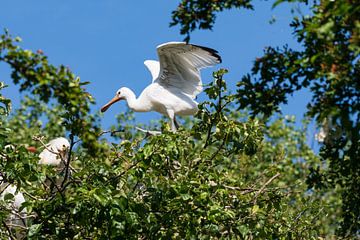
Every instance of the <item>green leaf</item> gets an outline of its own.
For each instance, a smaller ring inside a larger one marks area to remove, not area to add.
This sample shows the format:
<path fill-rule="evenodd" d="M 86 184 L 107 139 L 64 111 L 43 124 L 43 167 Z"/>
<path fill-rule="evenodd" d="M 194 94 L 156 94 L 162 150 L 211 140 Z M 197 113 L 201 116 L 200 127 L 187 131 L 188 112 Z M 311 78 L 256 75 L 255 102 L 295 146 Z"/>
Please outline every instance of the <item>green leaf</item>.
<path fill-rule="evenodd" d="M 41 229 L 42 228 L 42 224 L 33 224 L 29 227 L 28 234 L 29 237 L 33 237 L 37 235 Z"/>

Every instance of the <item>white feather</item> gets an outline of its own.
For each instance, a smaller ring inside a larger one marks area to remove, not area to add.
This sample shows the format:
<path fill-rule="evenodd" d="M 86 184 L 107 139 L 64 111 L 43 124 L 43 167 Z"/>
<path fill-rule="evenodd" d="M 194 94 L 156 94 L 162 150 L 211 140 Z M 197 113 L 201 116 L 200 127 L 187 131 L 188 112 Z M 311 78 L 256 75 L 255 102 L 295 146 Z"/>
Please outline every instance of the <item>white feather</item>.
<path fill-rule="evenodd" d="M 145 66 L 147 67 L 150 72 L 152 76 L 152 82 L 153 82 L 158 78 L 160 71 L 160 63 L 158 61 L 152 60 L 147 60 L 145 61 L 144 62 Z"/>
<path fill-rule="evenodd" d="M 166 87 L 174 87 L 189 95 L 194 99 L 202 90 L 202 83 L 200 73 L 200 69 L 207 67 L 213 66 L 221 62 L 221 59 L 215 50 L 195 45 L 187 44 L 183 42 L 169 42 L 158 46 L 157 50 L 160 62 L 160 77 L 155 81 Z"/>
<path fill-rule="evenodd" d="M 155 111 L 160 113 L 170 118 L 171 122 L 171 129 L 176 132 L 176 124 L 175 115 L 194 115 L 198 110 L 198 104 L 194 99 L 202 90 L 202 83 L 200 73 L 200 69 L 215 65 L 221 62 L 221 58 L 214 49 L 180 42 L 170 42 L 157 46 L 159 62 L 152 60 L 147 60 L 144 63 L 151 73 L 153 82 L 143 90 L 137 99 L 135 93 L 128 88 L 124 87 L 119 89 L 114 98 L 101 108 L 102 112 L 106 111 L 112 104 L 120 100 L 126 100 L 129 107 L 134 111 L 140 112 Z"/>
<path fill-rule="evenodd" d="M 39 159 L 39 164 L 53 165 L 55 166 L 60 165 L 61 161 L 61 157 L 65 158 L 68 151 L 70 147 L 70 143 L 69 142 L 66 138 L 60 137 L 50 141 L 46 146 L 46 147 L 39 155 L 40 161 Z"/>

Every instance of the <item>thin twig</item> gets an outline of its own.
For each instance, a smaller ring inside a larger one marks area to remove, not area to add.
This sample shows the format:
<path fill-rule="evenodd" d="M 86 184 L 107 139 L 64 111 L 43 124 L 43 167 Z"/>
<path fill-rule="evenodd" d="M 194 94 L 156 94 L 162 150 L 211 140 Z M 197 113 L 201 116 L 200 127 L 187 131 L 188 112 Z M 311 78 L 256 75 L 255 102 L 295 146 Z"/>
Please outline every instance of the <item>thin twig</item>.
<path fill-rule="evenodd" d="M 308 210 L 310 209 L 308 208 L 305 209 L 299 213 L 293 221 L 295 222 L 299 222 L 298 221 L 303 214 Z"/>
<path fill-rule="evenodd" d="M 221 150 L 222 150 L 226 140 L 228 136 L 228 133 L 226 133 L 225 137 L 224 137 L 222 142 L 221 144 L 215 153 L 214 153 L 210 159 L 211 162 Z"/>
<path fill-rule="evenodd" d="M 74 145 L 74 135 L 72 134 L 70 134 L 70 146 L 68 154 L 67 161 L 65 167 L 65 175 L 63 180 L 61 184 L 61 188 L 63 188 L 65 183 L 66 182 L 69 175 L 69 168 L 71 159 L 72 149 Z"/>
<path fill-rule="evenodd" d="M 109 179 L 108 183 L 111 179 L 113 181 L 119 179 L 121 177 L 131 169 L 141 162 L 141 160 L 137 161 L 131 165 L 125 170 L 118 175 L 115 176 L 110 179 Z"/>
<path fill-rule="evenodd" d="M 243 188 L 231 186 L 223 185 L 223 187 L 231 190 L 240 191 L 240 194 L 244 195 L 245 194 L 251 193 L 259 190 L 260 189 L 250 188 Z"/>
<path fill-rule="evenodd" d="M 21 191 L 27 196 L 34 200 L 39 201 L 39 200 L 43 200 L 44 199 L 39 199 L 29 193 L 24 190 Z"/>
<path fill-rule="evenodd" d="M 11 240 L 15 240 L 16 239 L 12 234 L 10 227 L 7 225 L 5 221 L 2 221 L 3 224 L 7 230 L 9 235 L 9 237 Z"/>
<path fill-rule="evenodd" d="M 122 129 L 120 130 L 106 130 L 101 132 L 98 136 L 99 137 L 105 134 L 110 133 L 111 133 L 111 136 L 115 134 L 116 133 L 120 132 L 124 132 L 124 130 Z"/>
<path fill-rule="evenodd" d="M 50 144 L 45 144 L 42 140 L 43 137 L 34 136 L 33 139 L 33 140 L 38 141 L 42 144 L 42 146 L 46 149 L 51 153 L 58 155 L 59 153 L 60 152 L 56 152 L 52 149 L 47 146 L 48 145 Z"/>
<path fill-rule="evenodd" d="M 254 205 L 256 204 L 258 196 L 263 192 L 267 185 L 268 185 L 276 178 L 280 176 L 280 173 L 278 173 L 276 174 L 267 181 L 257 192 L 254 198 Z"/>
<path fill-rule="evenodd" d="M 6 225 L 10 226 L 8 227 L 18 228 L 25 229 L 23 230 L 28 230 L 29 228 L 25 226 L 20 225 L 11 223 L 10 223 Z"/>
<path fill-rule="evenodd" d="M 211 132 L 213 125 L 213 121 L 214 120 L 210 119 L 210 126 L 208 126 L 207 136 L 205 142 L 204 147 L 203 145 L 203 149 L 208 148 L 206 147 L 210 145 L 210 142 L 209 144 L 211 136 Z"/>
<path fill-rule="evenodd" d="M 7 182 L 2 182 L 0 186 L 1 187 L 0 190 L 0 194 L 2 194 L 11 184 Z"/>
<path fill-rule="evenodd" d="M 34 218 L 37 216 L 35 215 L 28 215 L 24 212 L 20 212 L 20 214 L 18 211 L 14 211 L 13 213 L 12 211 L 12 214 L 17 216 L 18 217 L 14 219 L 18 220 L 22 219 L 21 220 L 32 218 Z"/>
<path fill-rule="evenodd" d="M 64 201 L 65 201 L 65 197 L 62 192 L 60 188 L 58 187 L 57 183 L 52 180 L 54 179 L 49 178 L 51 177 L 46 176 L 46 180 L 47 178 L 55 187 L 57 191 L 58 192 L 59 192 L 63 200 Z M 56 195 L 53 194 L 51 198 L 51 200 L 55 198 Z"/>
<path fill-rule="evenodd" d="M 210 117 L 210 125 L 208 129 L 207 134 L 206 140 L 204 145 L 203 148 L 204 149 L 210 145 L 211 133 L 212 127 L 213 127 L 215 122 L 217 121 L 220 116 L 220 114 L 222 110 L 222 97 L 223 99 L 221 92 L 222 94 L 222 78 L 216 80 L 216 84 L 218 84 L 218 102 L 217 106 L 215 106 L 216 111 L 216 115 L 215 115 L 214 119 L 211 119 Z M 218 83 L 217 81 L 219 81 L 219 85 Z"/>

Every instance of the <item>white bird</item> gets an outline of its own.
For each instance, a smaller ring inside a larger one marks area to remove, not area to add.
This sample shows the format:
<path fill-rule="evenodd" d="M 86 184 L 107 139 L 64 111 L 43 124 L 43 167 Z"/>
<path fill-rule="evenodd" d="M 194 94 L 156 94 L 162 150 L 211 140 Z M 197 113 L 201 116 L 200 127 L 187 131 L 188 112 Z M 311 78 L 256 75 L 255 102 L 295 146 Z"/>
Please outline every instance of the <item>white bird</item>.
<path fill-rule="evenodd" d="M 62 160 L 65 160 L 67 156 L 70 147 L 70 143 L 69 142 L 66 138 L 60 137 L 52 140 L 47 144 L 46 145 L 44 149 L 39 155 L 40 161 L 39 159 L 39 164 L 44 164 L 48 165 L 57 166 L 61 164 Z"/>
<path fill-rule="evenodd" d="M 5 222 L 7 225 L 11 225 L 9 229 L 13 229 L 17 228 L 12 225 L 20 227 L 26 227 L 26 209 L 24 208 L 20 211 L 21 206 L 25 201 L 24 195 L 19 191 L 15 185 L 5 182 L 1 176 L 0 177 L 0 202 L 5 201 L 5 197 L 9 194 L 13 195 L 13 199 L 9 200 L 7 200 L 7 203 L 3 206 L 5 207 L 11 212 Z M 21 234 L 17 232 L 18 239 L 20 239 Z M 0 230 L 0 234 L 1 236 L 1 232 Z"/>
<path fill-rule="evenodd" d="M 24 195 L 18 190 L 16 185 L 10 184 L 4 181 L 4 180 L 0 174 L 0 201 L 4 201 L 7 194 L 13 195 L 13 199 L 6 205 L 11 211 L 9 217 L 6 222 L 8 224 L 15 224 L 16 226 L 25 227 L 26 225 L 26 207 L 20 211 L 21 206 L 25 201 Z M 60 137 L 52 140 L 49 143 L 45 145 L 45 149 L 39 154 L 40 161 L 37 163 L 42 164 L 56 166 L 60 165 L 62 161 L 66 159 L 70 146 L 69 142 L 66 138 Z M 15 147 L 11 145 L 7 145 L 4 149 L 10 149 L 14 151 Z M 36 147 L 28 147 L 28 151 L 32 152 L 36 152 Z M 16 234 L 18 239 L 22 238 L 22 235 Z"/>
<path fill-rule="evenodd" d="M 8 183 L 3 177 L 3 173 L 0 173 L 0 205 L 5 208 L 9 211 L 9 217 L 3 222 L 8 226 L 11 231 L 15 230 L 17 239 L 22 239 L 23 235 L 21 233 L 22 227 L 26 227 L 26 207 L 21 210 L 21 206 L 25 201 L 23 193 L 19 191 L 16 185 Z M 16 148 L 10 144 L 4 147 L 5 153 L 11 152 L 15 152 Z M 6 161 L 6 155 L 1 154 L 0 157 L 1 159 Z M 9 200 L 7 198 L 9 194 L 13 196 Z M 7 235 L 6 233 L 4 234 L 0 229 L 0 237 L 2 234 Z M 3 202 L 7 201 L 3 206 Z"/>
<path fill-rule="evenodd" d="M 319 143 L 323 143 L 325 141 L 326 137 L 328 134 L 326 130 L 322 127 L 321 127 L 318 133 L 315 134 L 315 141 L 316 139 Z"/>
<path fill-rule="evenodd" d="M 21 206 L 25 201 L 23 194 L 18 190 L 16 186 L 8 183 L 0 184 L 0 201 L 5 201 L 5 197 L 9 194 L 13 195 L 13 200 L 7 200 L 5 206 L 10 212 L 8 218 L 3 222 L 8 226 L 11 231 L 16 231 L 15 235 L 16 239 L 24 239 L 24 229 L 26 226 L 26 221 L 27 215 L 25 207 L 20 211 Z M 0 236 L 2 236 L 2 233 L 0 229 Z M 3 235 L 7 235 L 10 233 L 6 233 Z M 13 239 L 12 237 L 8 239 Z"/>
<path fill-rule="evenodd" d="M 209 48 L 181 42 L 168 42 L 158 46 L 157 51 L 160 62 L 153 60 L 146 60 L 144 63 L 151 73 L 152 77 L 152 83 L 144 89 L 137 99 L 133 91 L 125 87 L 120 88 L 116 93 L 115 97 L 101 108 L 102 112 L 106 111 L 112 104 L 120 100 L 126 100 L 129 108 L 137 112 L 141 112 L 156 111 L 170 118 L 171 126 L 171 131 L 176 131 L 178 125 L 176 121 L 176 115 L 184 116 L 185 115 L 194 115 L 198 110 L 198 104 L 194 99 L 202 90 L 202 83 L 200 73 L 200 69 L 207 67 L 213 66 L 221 62 L 221 58 L 216 50 Z"/>
<path fill-rule="evenodd" d="M 5 183 L 5 182 L 1 184 L 0 185 L 0 200 L 4 201 L 5 196 L 8 194 L 12 194 L 14 198 L 12 204 L 11 202 L 12 209 L 18 209 L 20 208 L 22 203 L 25 202 L 25 199 L 22 193 L 18 191 L 16 186 L 11 184 Z M 11 216 L 14 218 L 15 218 L 15 216 Z"/>

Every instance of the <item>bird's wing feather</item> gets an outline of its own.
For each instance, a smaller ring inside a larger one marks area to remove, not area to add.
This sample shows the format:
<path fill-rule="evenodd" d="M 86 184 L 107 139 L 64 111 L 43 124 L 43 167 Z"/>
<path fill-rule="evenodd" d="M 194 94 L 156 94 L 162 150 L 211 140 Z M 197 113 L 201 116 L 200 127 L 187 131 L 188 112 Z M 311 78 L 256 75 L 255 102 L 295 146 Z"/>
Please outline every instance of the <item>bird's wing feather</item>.
<path fill-rule="evenodd" d="M 215 65 L 221 62 L 221 58 L 217 53 L 217 51 L 213 49 L 181 42 L 170 42 L 158 46 L 157 50 L 160 62 L 160 72 L 159 76 L 155 81 L 164 86 L 170 88 L 176 88 L 194 98 L 202 91 L 202 83 L 200 73 L 200 69 Z"/>
<path fill-rule="evenodd" d="M 158 78 L 160 70 L 160 63 L 158 61 L 152 60 L 147 60 L 145 61 L 144 62 L 145 66 L 147 67 L 150 72 L 152 76 L 152 80 L 153 82 Z"/>

